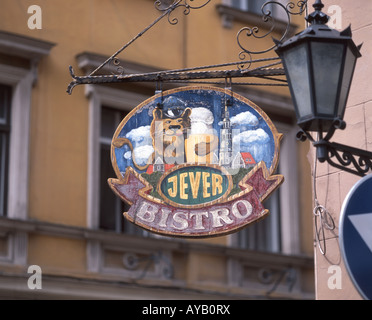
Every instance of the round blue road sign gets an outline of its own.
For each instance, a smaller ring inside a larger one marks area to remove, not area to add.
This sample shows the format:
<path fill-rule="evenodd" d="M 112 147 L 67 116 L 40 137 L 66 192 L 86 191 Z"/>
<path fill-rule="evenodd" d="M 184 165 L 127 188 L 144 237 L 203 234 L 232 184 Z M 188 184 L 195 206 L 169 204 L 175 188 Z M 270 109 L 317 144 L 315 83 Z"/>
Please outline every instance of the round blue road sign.
<path fill-rule="evenodd" d="M 342 255 L 349 274 L 355 286 L 364 299 L 372 300 L 372 175 L 367 175 L 355 184 L 348 194 L 342 206 L 340 217 L 340 231 L 339 238 Z"/>

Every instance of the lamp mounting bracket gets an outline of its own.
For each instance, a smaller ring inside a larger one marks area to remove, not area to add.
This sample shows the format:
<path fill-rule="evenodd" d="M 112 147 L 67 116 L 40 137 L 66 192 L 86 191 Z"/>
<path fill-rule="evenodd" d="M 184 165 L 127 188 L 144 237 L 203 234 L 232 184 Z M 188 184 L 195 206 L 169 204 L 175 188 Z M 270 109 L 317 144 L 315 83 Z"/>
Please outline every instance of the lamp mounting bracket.
<path fill-rule="evenodd" d="M 316 155 L 318 160 L 322 163 L 326 162 L 330 165 L 334 167 L 342 170 L 362 177 L 369 173 L 372 169 L 372 152 L 334 142 L 330 142 L 329 140 L 333 135 L 336 129 L 340 129 L 342 130 L 346 128 L 346 123 L 338 118 L 333 124 L 331 128 L 324 138 L 322 136 L 316 141 L 309 133 L 301 129 L 297 134 L 297 140 L 302 141 L 306 141 L 307 139 L 312 142 L 312 143 L 316 149 Z"/>

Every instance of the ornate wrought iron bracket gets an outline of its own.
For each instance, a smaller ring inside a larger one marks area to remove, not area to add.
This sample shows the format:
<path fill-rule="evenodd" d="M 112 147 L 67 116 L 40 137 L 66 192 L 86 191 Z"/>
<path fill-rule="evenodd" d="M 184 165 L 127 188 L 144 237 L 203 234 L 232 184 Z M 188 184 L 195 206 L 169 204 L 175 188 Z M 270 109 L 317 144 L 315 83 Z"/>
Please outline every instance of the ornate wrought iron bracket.
<path fill-rule="evenodd" d="M 372 152 L 370 152 L 345 145 L 337 143 L 321 140 L 313 144 L 317 149 L 317 156 L 320 162 L 324 162 L 326 161 L 332 166 L 342 170 L 362 177 L 369 173 L 372 168 Z"/>
<path fill-rule="evenodd" d="M 124 74 L 125 69 L 120 63 L 118 55 L 166 16 L 170 24 L 174 25 L 178 23 L 178 19 L 170 16 L 178 8 L 183 8 L 183 14 L 187 15 L 194 9 L 199 9 L 207 5 L 212 0 L 157 0 L 154 7 L 161 12 L 161 15 L 148 26 L 123 46 L 87 76 L 76 76 L 70 65 L 70 73 L 73 79 L 68 86 L 67 91 L 70 95 L 75 86 L 82 84 L 120 83 L 133 82 L 175 82 L 179 83 L 184 82 L 200 83 L 204 80 L 212 80 L 221 79 L 220 82 L 203 81 L 203 83 L 216 84 L 224 85 L 224 79 L 229 78 L 254 78 L 267 80 L 267 83 L 260 82 L 244 82 L 240 81 L 238 85 L 248 85 L 287 86 L 287 82 L 283 77 L 285 74 L 283 68 L 277 66 L 281 64 L 280 59 L 276 56 L 272 58 L 262 59 L 252 59 L 252 56 L 266 53 L 275 49 L 276 45 L 271 46 L 265 50 L 259 51 L 255 51 L 247 48 L 243 41 L 243 36 L 261 39 L 266 37 L 273 33 L 275 29 L 275 21 L 272 12 L 266 8 L 270 5 L 275 5 L 284 10 L 288 19 L 286 28 L 281 38 L 282 41 L 289 33 L 291 22 L 291 15 L 298 15 L 303 13 L 306 9 L 307 0 L 297 1 L 297 7 L 298 11 L 295 11 L 296 5 L 294 2 L 290 2 L 285 6 L 281 3 L 277 1 L 269 1 L 264 4 L 261 9 L 263 15 L 262 19 L 264 23 L 268 23 L 268 31 L 263 35 L 258 35 L 259 31 L 259 27 L 246 27 L 241 29 L 237 35 L 237 41 L 238 45 L 242 50 L 239 55 L 240 61 L 207 66 L 164 71 L 160 71 L 155 73 L 133 74 Z M 107 75 L 97 75 L 106 65 L 113 65 L 116 70 L 115 74 Z M 252 64 L 260 62 L 270 62 L 267 64 L 251 69 Z M 237 69 L 231 70 L 221 70 L 221 67 L 232 66 L 235 65 Z"/>
<path fill-rule="evenodd" d="M 291 29 L 291 15 L 300 15 L 307 11 L 307 4 L 308 0 L 304 0 L 302 1 L 298 1 L 297 5 L 293 2 L 289 2 L 285 5 L 277 1 L 268 1 L 263 4 L 261 8 L 263 22 L 267 24 L 269 30 L 265 33 L 261 35 L 260 30 L 257 26 L 253 27 L 244 27 L 238 32 L 237 37 L 237 42 L 239 46 L 242 50 L 240 56 L 243 60 L 247 54 L 251 59 L 252 55 L 257 55 L 266 53 L 271 51 L 276 48 L 276 44 L 274 44 L 268 48 L 262 50 L 256 51 L 246 47 L 242 42 L 244 34 L 248 38 L 253 38 L 260 39 L 265 38 L 270 35 L 275 31 L 276 27 L 276 22 L 271 11 L 269 7 L 274 5 L 285 13 L 287 18 L 287 22 L 285 30 L 281 36 L 280 41 L 282 41 L 288 36 Z M 296 5 L 298 11 L 295 11 Z"/>
<path fill-rule="evenodd" d="M 346 123 L 341 120 L 336 120 L 331 128 L 325 137 L 321 137 L 316 141 L 309 133 L 302 130 L 298 132 L 297 137 L 298 140 L 303 141 L 310 140 L 316 149 L 316 155 L 318 160 L 322 163 L 326 162 L 332 166 L 342 170 L 362 177 L 369 173 L 372 169 L 372 153 L 364 150 L 329 141 L 337 128 L 342 130 L 346 128 Z"/>
<path fill-rule="evenodd" d="M 168 17 L 168 22 L 173 25 L 178 24 L 178 19 L 176 18 L 171 19 L 171 14 L 175 9 L 184 7 L 183 15 L 188 15 L 192 9 L 199 9 L 207 5 L 211 0 L 203 0 L 205 2 L 198 6 L 196 5 L 190 5 L 188 1 L 196 1 L 194 0 L 175 0 L 171 1 L 167 0 L 156 0 L 154 4 L 156 9 L 163 13 L 148 26 L 140 32 L 133 38 L 122 47 L 109 58 L 93 71 L 90 75 L 91 76 L 95 74 L 106 65 L 112 62 L 117 66 L 119 66 L 119 71 L 122 72 L 125 70 L 120 66 L 120 62 L 117 58 L 118 55 L 128 47 L 135 41 L 144 34 L 161 20 L 165 17 Z"/>

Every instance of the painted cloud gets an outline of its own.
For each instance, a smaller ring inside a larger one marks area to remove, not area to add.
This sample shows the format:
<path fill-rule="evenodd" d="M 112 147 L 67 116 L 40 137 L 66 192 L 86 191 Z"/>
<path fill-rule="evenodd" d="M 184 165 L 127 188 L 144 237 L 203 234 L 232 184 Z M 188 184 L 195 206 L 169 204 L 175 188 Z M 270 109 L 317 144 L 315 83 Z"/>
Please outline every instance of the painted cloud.
<path fill-rule="evenodd" d="M 240 151 L 245 152 L 249 152 L 253 157 L 257 163 L 261 161 L 265 161 L 268 165 L 272 160 L 271 158 L 272 152 L 270 144 L 270 138 L 267 132 L 260 128 L 255 130 L 249 130 L 233 134 L 233 141 L 234 149 L 240 148 Z"/>
<path fill-rule="evenodd" d="M 142 126 L 131 130 L 131 131 L 126 134 L 126 138 L 128 138 L 132 143 L 133 147 L 133 151 L 137 164 L 142 166 L 146 164 L 149 158 L 154 150 L 152 144 L 152 139 L 150 133 L 150 126 Z M 124 158 L 128 160 L 132 155 L 131 151 L 124 152 Z"/>

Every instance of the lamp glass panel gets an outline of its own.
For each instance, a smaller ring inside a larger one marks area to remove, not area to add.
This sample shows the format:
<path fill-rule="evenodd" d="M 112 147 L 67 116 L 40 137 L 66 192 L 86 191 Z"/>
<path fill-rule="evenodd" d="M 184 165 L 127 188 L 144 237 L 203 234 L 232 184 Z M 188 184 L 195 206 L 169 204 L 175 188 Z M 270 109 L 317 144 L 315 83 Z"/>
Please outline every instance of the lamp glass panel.
<path fill-rule="evenodd" d="M 289 84 L 292 94 L 293 101 L 296 109 L 297 115 L 299 120 L 306 117 L 311 116 L 312 112 L 311 103 L 311 93 L 309 79 L 308 52 L 306 43 L 304 43 L 283 52 L 283 56 L 284 64 Z"/>
<path fill-rule="evenodd" d="M 343 117 L 351 84 L 355 66 L 356 60 L 357 58 L 350 49 L 348 46 L 347 50 L 344 70 L 343 72 L 343 76 L 341 88 L 337 115 L 341 118 Z"/>
<path fill-rule="evenodd" d="M 338 106 L 336 106 L 343 58 L 344 45 L 340 43 L 312 42 L 311 45 L 311 53 L 313 68 L 316 109 L 317 114 L 326 115 L 332 117 L 336 115 Z"/>

